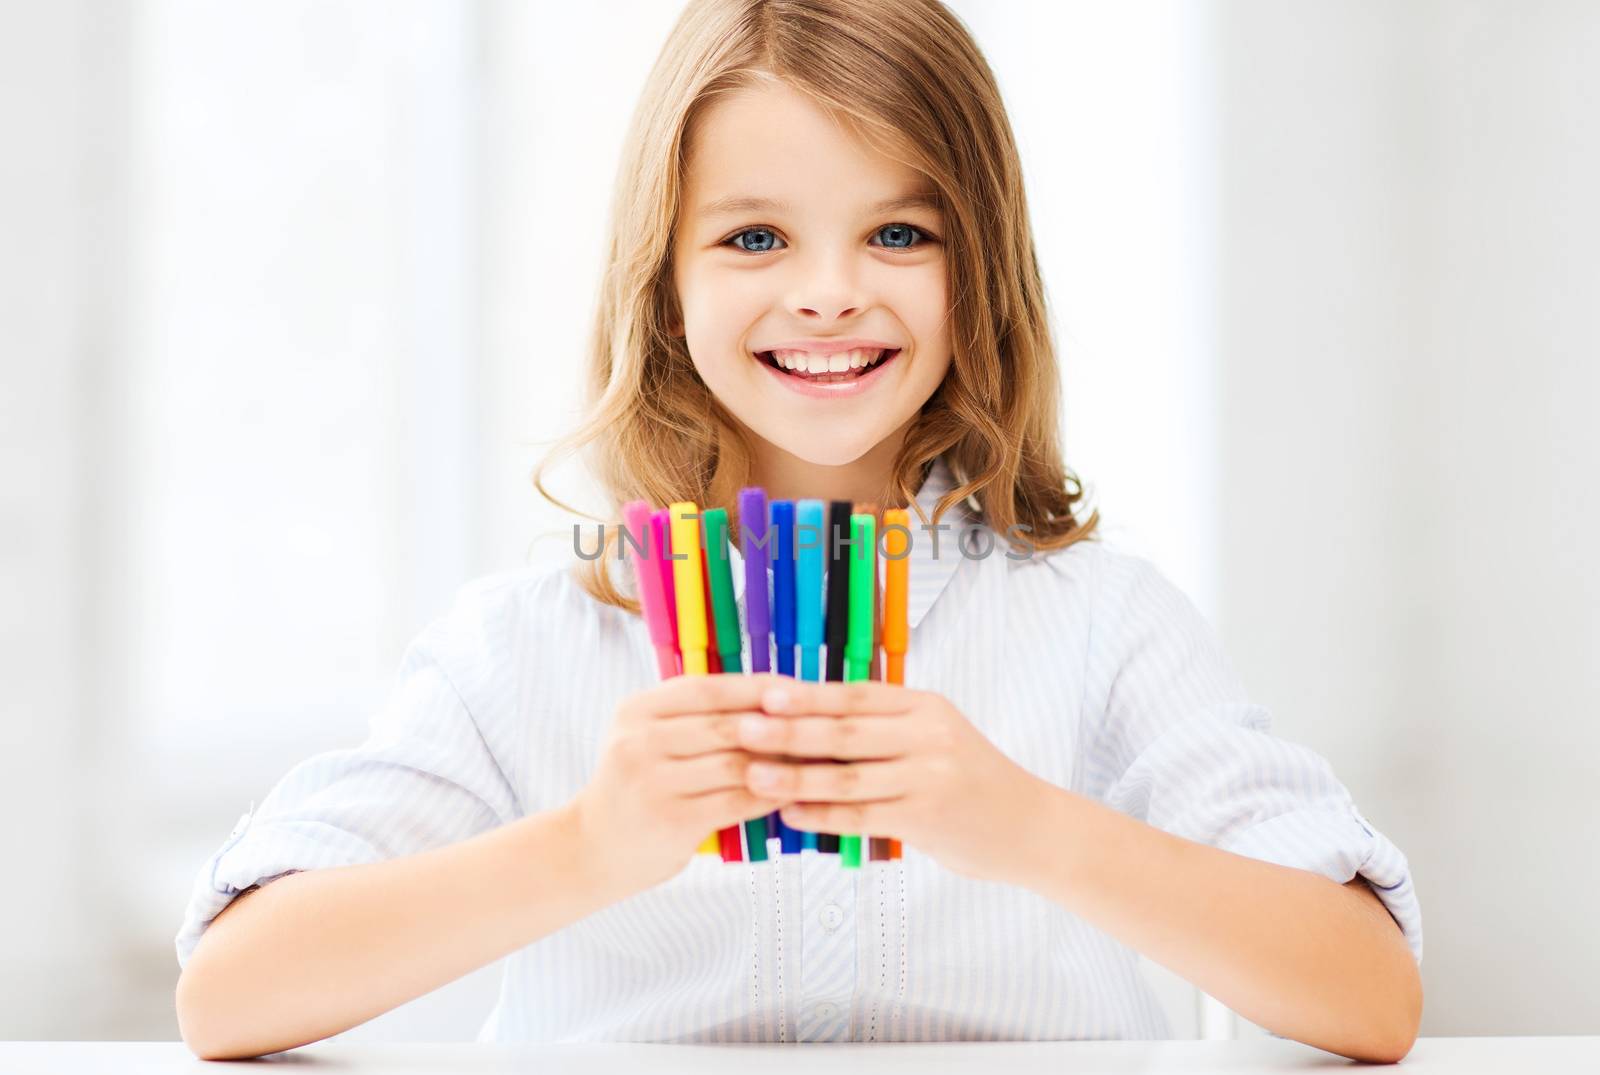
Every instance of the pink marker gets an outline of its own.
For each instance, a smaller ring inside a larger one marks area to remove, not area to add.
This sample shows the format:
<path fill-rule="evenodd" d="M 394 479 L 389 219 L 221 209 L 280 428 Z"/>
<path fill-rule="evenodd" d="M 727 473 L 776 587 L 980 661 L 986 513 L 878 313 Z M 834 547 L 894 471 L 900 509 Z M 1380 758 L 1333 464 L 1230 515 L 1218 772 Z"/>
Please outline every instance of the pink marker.
<path fill-rule="evenodd" d="M 678 646 L 678 634 L 673 561 L 669 558 L 672 550 L 671 537 L 670 510 L 663 508 L 651 514 L 651 539 L 654 543 L 653 548 L 658 550 L 660 574 L 665 611 L 673 648 L 677 658 L 677 668 L 681 674 L 681 654 L 677 654 Z"/>
<path fill-rule="evenodd" d="M 642 611 L 656 654 L 659 673 L 664 680 L 678 675 L 678 655 L 674 631 L 663 591 L 660 563 L 665 560 L 659 526 L 653 525 L 650 506 L 644 500 L 629 502 L 623 509 L 623 523 L 632 539 L 645 545 L 641 554 L 628 545 L 633 564 Z"/>

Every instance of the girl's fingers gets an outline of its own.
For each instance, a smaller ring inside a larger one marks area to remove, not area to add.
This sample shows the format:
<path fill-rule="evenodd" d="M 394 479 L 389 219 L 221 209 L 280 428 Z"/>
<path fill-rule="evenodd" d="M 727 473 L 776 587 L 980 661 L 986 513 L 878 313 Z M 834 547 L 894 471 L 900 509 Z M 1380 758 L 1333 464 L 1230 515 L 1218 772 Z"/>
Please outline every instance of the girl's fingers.
<path fill-rule="evenodd" d="M 705 820 L 704 825 L 709 830 L 720 829 L 747 820 L 764 816 L 789 805 L 788 801 L 755 795 L 745 789 L 716 791 L 692 797 L 688 800 Z"/>
<path fill-rule="evenodd" d="M 671 794 L 693 796 L 715 791 L 734 789 L 748 789 L 747 770 L 751 757 L 744 750 L 722 750 L 687 758 L 671 759 L 661 762 L 658 772 L 661 789 Z"/>
<path fill-rule="evenodd" d="M 829 803 L 794 803 L 781 808 L 780 815 L 786 825 L 805 831 L 834 834 L 853 834 L 870 833 L 876 836 L 891 836 L 901 831 L 902 812 L 899 799 L 870 802 Z"/>
<path fill-rule="evenodd" d="M 911 753 L 916 744 L 915 723 L 898 716 L 794 716 L 774 717 L 752 714 L 735 722 L 738 744 L 754 751 L 805 758 L 849 760 L 866 759 L 891 759 Z"/>
<path fill-rule="evenodd" d="M 759 716 L 755 710 L 744 710 L 718 714 L 693 714 L 655 720 L 650 723 L 647 733 L 652 752 L 669 757 L 689 757 L 739 746 L 739 720 L 746 716 Z"/>
<path fill-rule="evenodd" d="M 767 713 L 843 715 L 878 714 L 882 715 L 903 714 L 914 708 L 923 692 L 880 681 L 836 682 L 805 681 L 778 676 L 766 678 L 756 704 Z"/>
<path fill-rule="evenodd" d="M 911 792 L 913 784 L 912 764 L 903 760 L 854 762 L 848 763 L 813 762 L 792 764 L 775 759 L 754 759 L 747 766 L 748 787 L 757 794 L 793 801 L 849 802 L 896 799 Z"/>
<path fill-rule="evenodd" d="M 712 713 L 726 710 L 759 708 L 762 692 L 776 685 L 794 683 L 792 679 L 772 673 L 754 673 L 738 675 L 675 676 L 635 695 L 630 700 L 631 717 L 638 719 Z"/>

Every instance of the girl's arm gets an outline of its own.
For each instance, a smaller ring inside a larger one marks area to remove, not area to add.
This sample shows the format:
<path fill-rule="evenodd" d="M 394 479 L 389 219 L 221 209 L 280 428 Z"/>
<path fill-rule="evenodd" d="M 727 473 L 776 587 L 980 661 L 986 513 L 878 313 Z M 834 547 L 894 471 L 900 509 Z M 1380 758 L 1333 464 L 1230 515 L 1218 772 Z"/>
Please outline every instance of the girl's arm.
<path fill-rule="evenodd" d="M 234 1059 L 285 1050 L 339 1033 L 486 965 L 626 895 L 588 874 L 571 805 L 523 818 L 458 843 L 384 861 L 296 872 L 236 897 L 210 925 L 182 973 L 175 995 L 182 1040 L 202 1059 Z"/>
<path fill-rule="evenodd" d="M 1417 1037 L 1423 991 L 1417 964 L 1396 922 L 1360 875 L 1343 885 L 1312 872 L 1258 860 L 1173 835 L 1094 800 L 1040 781 L 1038 811 L 1016 844 L 1012 880 L 1052 900 L 1193 983 L 1252 1022 L 1271 1032 L 1359 1060 L 1392 1064 L 1407 1054 Z"/>

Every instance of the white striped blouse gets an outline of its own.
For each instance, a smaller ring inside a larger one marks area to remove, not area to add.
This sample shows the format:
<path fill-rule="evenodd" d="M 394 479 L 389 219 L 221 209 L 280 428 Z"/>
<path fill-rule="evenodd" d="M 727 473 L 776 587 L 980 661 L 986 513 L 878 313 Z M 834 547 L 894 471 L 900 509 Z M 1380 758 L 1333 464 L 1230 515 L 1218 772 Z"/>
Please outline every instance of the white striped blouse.
<path fill-rule="evenodd" d="M 506 957 L 499 999 L 479 1041 L 791 1042 L 1158 1038 L 1170 1035 L 1164 1013 L 1129 947 L 1031 890 L 956 876 L 907 845 L 902 859 L 842 869 L 835 854 L 777 855 L 765 862 L 730 864 L 699 854 L 674 878 L 564 928 Z M 1147 560 L 1092 541 L 1019 560 L 958 505 L 937 541 L 912 518 L 907 685 L 943 693 L 1004 753 L 1041 777 L 1183 837 L 1345 881 L 1364 874 L 1421 960 L 1420 913 L 1405 855 L 1365 819 L 1321 755 L 1271 735 L 1267 710 L 1250 701 L 1200 611 Z M 360 746 L 315 755 L 291 768 L 200 868 L 175 946 L 182 966 L 210 921 L 240 892 L 295 871 L 380 860 L 435 848 L 569 801 L 589 779 L 618 699 L 656 683 L 656 665 L 643 620 L 588 598 L 563 566 L 490 575 L 460 588 L 453 609 L 421 631 L 403 656 L 395 687 Z M 952 477 L 940 460 L 917 495 L 927 518 Z"/>

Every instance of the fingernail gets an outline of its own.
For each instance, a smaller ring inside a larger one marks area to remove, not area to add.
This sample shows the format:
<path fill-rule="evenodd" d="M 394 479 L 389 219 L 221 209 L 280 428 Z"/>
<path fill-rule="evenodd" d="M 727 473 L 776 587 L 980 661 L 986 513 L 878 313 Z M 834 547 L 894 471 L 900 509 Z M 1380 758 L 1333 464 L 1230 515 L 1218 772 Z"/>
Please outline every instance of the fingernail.
<path fill-rule="evenodd" d="M 742 738 L 753 739 L 761 739 L 767 731 L 766 718 L 757 716 L 747 716 L 740 719 L 739 732 Z"/>
<path fill-rule="evenodd" d="M 764 787 L 775 787 L 779 781 L 780 771 L 776 766 L 760 763 L 752 763 L 749 769 L 750 778 L 754 784 Z"/>
<path fill-rule="evenodd" d="M 784 708 L 788 703 L 790 696 L 788 691 L 783 688 L 773 688 L 764 692 L 762 699 L 764 708 L 768 710 L 776 710 Z"/>

